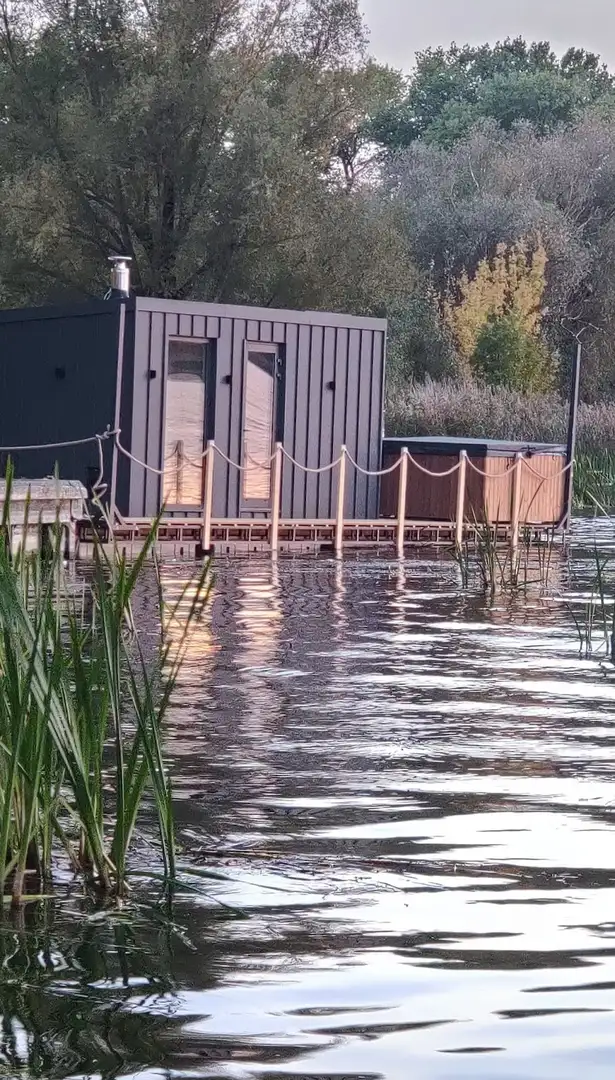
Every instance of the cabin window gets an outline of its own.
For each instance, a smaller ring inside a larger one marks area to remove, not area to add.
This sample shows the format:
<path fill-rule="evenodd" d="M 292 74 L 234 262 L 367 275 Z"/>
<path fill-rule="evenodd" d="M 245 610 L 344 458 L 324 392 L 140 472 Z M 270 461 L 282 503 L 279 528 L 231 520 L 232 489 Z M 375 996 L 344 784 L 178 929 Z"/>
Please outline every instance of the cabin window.
<path fill-rule="evenodd" d="M 202 491 L 205 409 L 206 343 L 201 341 L 170 339 L 168 343 L 168 358 L 166 388 L 163 481 L 163 499 L 166 506 L 200 507 L 202 503 Z"/>
<path fill-rule="evenodd" d="M 276 367 L 276 352 L 256 346 L 248 346 L 246 352 L 243 419 L 243 452 L 242 493 L 243 501 L 261 503 L 271 499 L 271 458 L 274 439 Z"/>

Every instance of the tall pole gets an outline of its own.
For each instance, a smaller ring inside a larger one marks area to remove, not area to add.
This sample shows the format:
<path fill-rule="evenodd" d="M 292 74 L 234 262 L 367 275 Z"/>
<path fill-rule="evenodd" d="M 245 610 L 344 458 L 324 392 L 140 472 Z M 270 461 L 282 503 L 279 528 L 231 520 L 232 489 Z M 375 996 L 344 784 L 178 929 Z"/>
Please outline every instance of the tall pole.
<path fill-rule="evenodd" d="M 566 465 L 568 469 L 565 479 L 564 497 L 565 514 L 562 522 L 565 529 L 569 529 L 572 515 L 574 458 L 576 449 L 580 382 L 582 350 L 581 338 L 577 338 L 577 346 L 573 362 L 568 429 L 566 451 Z"/>
<path fill-rule="evenodd" d="M 464 533 L 464 515 L 466 488 L 467 451 L 461 449 L 459 457 L 459 466 L 457 474 L 457 496 L 456 511 L 455 534 L 455 548 L 459 552 L 462 548 Z"/>
<path fill-rule="evenodd" d="M 126 313 L 126 303 L 122 300 L 119 307 L 118 341 L 116 371 L 116 388 L 114 422 L 114 428 L 116 432 L 120 430 L 121 417 L 123 369 Z M 118 458 L 118 435 L 113 436 L 112 451 L 109 520 L 113 529 L 115 525 L 117 490 Z"/>
<path fill-rule="evenodd" d="M 278 556 L 279 536 L 280 504 L 283 444 L 280 442 L 276 442 L 272 465 L 271 488 L 271 505 L 270 538 L 271 555 L 274 559 Z"/>
<path fill-rule="evenodd" d="M 213 496 L 213 481 L 215 462 L 215 444 L 213 440 L 208 440 L 206 453 L 204 457 L 205 469 L 205 478 L 203 498 L 203 512 L 202 535 L 201 546 L 205 555 L 210 554 L 211 544 L 212 518 Z"/>
<path fill-rule="evenodd" d="M 346 446 L 342 444 L 339 462 L 337 502 L 334 538 L 334 550 L 336 556 L 341 556 L 343 551 L 344 527 L 345 490 L 346 474 Z"/>

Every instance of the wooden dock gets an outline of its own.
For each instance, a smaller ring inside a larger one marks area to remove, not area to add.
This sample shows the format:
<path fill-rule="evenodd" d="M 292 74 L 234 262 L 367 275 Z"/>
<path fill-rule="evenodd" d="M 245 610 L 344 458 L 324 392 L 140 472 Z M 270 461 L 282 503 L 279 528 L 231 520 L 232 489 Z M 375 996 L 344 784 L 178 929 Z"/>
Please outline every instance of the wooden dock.
<path fill-rule="evenodd" d="M 157 551 L 164 558 L 191 560 L 206 555 L 246 555 L 254 553 L 272 553 L 272 523 L 269 518 L 212 520 L 209 550 L 203 548 L 203 524 L 200 518 L 171 518 L 162 518 L 158 531 Z M 402 537 L 398 520 L 390 519 L 348 520 L 343 523 L 341 551 L 389 550 L 402 554 L 406 549 L 427 548 L 454 548 L 458 542 L 459 530 L 455 522 L 422 521 L 404 521 Z M 335 520 L 281 520 L 277 521 L 277 553 L 285 555 L 339 551 L 339 523 Z M 133 519 L 117 525 L 114 530 L 113 539 L 118 549 L 129 557 L 138 555 L 153 524 L 150 519 Z M 93 525 L 88 521 L 82 521 L 78 529 L 77 557 L 88 559 L 93 553 Z M 484 534 L 485 525 L 463 522 L 462 543 L 474 547 Z M 553 539 L 554 529 L 546 526 L 531 525 L 524 534 L 533 544 Z M 500 545 L 509 545 L 512 540 L 511 524 L 489 525 L 493 540 Z M 103 542 L 110 542 L 108 531 L 101 530 L 99 535 Z"/>

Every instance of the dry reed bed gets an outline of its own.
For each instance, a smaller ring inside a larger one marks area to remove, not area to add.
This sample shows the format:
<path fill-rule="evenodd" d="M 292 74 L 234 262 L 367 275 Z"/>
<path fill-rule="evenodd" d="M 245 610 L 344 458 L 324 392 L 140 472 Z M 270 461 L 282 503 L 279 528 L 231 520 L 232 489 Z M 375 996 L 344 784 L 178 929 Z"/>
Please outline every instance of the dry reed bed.
<path fill-rule="evenodd" d="M 568 422 L 568 404 L 556 395 L 526 396 L 508 389 L 487 387 L 476 383 L 447 381 L 401 382 L 392 378 L 387 389 L 386 426 L 388 435 L 443 435 L 553 443 L 565 442 Z M 581 404 L 579 411 L 578 451 L 590 453 L 615 448 L 615 403 L 605 402 L 593 404 Z"/>

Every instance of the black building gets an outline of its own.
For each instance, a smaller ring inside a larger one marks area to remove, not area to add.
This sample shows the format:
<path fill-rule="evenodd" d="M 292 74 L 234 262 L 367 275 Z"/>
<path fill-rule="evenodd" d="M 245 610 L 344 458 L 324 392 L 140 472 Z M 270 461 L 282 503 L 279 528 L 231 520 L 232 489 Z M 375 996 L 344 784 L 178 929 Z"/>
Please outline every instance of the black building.
<path fill-rule="evenodd" d="M 0 448 L 38 446 L 82 439 L 119 427 L 121 444 L 138 462 L 113 449 L 112 440 L 104 442 L 104 477 L 117 510 L 128 518 L 154 518 L 164 501 L 168 513 L 191 517 L 202 509 L 202 450 L 211 438 L 230 462 L 245 466 L 243 472 L 216 454 L 213 501 L 213 517 L 231 519 L 269 514 L 271 492 L 271 470 L 259 468 L 278 440 L 299 464 L 313 468 L 331 463 L 344 443 L 362 469 L 380 467 L 386 327 L 385 321 L 322 313 L 288 311 L 131 297 L 66 308 L 48 307 L 0 312 Z M 100 470 L 96 441 L 73 446 L 10 450 L 18 478 L 42 478 L 58 467 L 61 477 L 92 485 Z M 336 472 L 308 473 L 284 460 L 280 516 L 298 519 L 329 519 L 334 515 Z M 345 517 L 359 519 L 378 516 L 378 483 L 350 466 L 347 475 Z M 10 452 L 0 449 L 0 470 Z"/>

